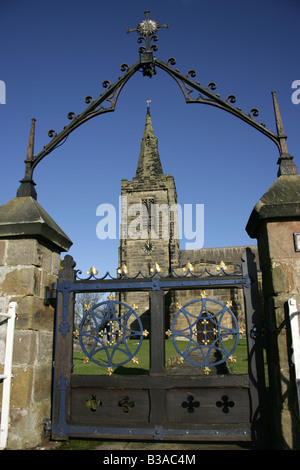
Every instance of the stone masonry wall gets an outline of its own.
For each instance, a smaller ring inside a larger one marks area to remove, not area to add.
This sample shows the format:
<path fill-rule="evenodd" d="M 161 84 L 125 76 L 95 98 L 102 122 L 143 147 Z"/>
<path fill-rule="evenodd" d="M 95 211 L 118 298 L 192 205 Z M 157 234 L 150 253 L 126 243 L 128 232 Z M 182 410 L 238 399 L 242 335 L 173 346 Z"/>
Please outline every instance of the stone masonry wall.
<path fill-rule="evenodd" d="M 250 216 L 246 229 L 251 238 L 257 238 L 261 270 L 265 309 L 265 336 L 267 347 L 267 358 L 269 374 L 270 404 L 270 433 L 276 448 L 295 449 L 300 449 L 300 424 L 297 399 L 297 387 L 295 377 L 295 366 L 293 360 L 293 348 L 291 336 L 288 302 L 293 296 L 299 311 L 300 305 L 300 251 L 297 251 L 294 241 L 294 234 L 300 233 L 300 175 L 287 172 L 280 175 L 256 204 Z"/>
<path fill-rule="evenodd" d="M 266 308 L 266 317 L 268 329 L 269 346 L 267 350 L 270 382 L 272 392 L 272 407 L 275 418 L 273 423 L 276 436 L 283 435 L 284 442 L 282 445 L 294 450 L 300 448 L 299 419 L 296 403 L 297 403 L 296 392 L 293 385 L 295 372 L 292 357 L 291 341 L 290 336 L 287 301 L 292 297 L 296 300 L 299 311 L 300 307 L 300 253 L 295 251 L 293 233 L 300 232 L 300 221 L 293 221 L 277 222 L 273 221 L 267 224 L 262 228 L 258 243 L 263 276 L 263 286 Z"/>
<path fill-rule="evenodd" d="M 1 311 L 7 311 L 9 302 L 13 301 L 17 302 L 17 318 L 15 324 L 11 397 L 10 408 L 10 423 L 7 446 L 8 449 L 23 449 L 35 446 L 43 439 L 44 426 L 43 419 L 51 417 L 51 381 L 52 375 L 54 312 L 52 307 L 44 305 L 44 286 L 50 286 L 56 281 L 60 262 L 60 254 L 47 246 L 45 242 L 29 238 L 17 239 L 0 240 L 0 305 Z M 6 327 L 4 323 L 0 327 L 0 367 L 3 371 L 5 345 Z"/>

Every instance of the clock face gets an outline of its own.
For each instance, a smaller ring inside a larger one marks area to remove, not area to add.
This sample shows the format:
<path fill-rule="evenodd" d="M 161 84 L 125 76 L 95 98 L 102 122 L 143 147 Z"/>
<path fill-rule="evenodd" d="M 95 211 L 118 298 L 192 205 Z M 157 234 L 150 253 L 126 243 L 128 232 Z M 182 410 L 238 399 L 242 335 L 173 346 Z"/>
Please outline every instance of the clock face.
<path fill-rule="evenodd" d="M 144 248 L 145 253 L 150 254 L 153 250 L 153 245 L 151 241 L 149 240 L 145 243 Z"/>

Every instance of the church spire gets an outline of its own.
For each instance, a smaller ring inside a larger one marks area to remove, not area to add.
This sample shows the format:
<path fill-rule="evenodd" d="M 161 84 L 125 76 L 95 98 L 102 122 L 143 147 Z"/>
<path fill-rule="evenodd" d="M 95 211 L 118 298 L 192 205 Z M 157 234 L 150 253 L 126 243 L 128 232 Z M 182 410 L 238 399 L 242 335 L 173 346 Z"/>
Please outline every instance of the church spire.
<path fill-rule="evenodd" d="M 163 172 L 160 158 L 158 150 L 158 139 L 154 134 L 150 112 L 149 101 L 148 103 L 147 110 L 145 127 L 143 136 L 141 140 L 141 146 L 138 164 L 136 174 L 136 178 L 142 178 L 146 177 L 150 178 L 159 176 L 163 175 Z"/>

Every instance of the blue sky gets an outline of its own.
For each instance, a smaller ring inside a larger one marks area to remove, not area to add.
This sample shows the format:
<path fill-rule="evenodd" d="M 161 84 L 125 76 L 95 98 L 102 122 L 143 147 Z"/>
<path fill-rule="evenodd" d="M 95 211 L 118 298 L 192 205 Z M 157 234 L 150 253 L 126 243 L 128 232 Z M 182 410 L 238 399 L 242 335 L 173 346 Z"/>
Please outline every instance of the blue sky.
<path fill-rule="evenodd" d="M 162 24 L 169 22 L 169 29 L 159 29 L 156 57 L 163 61 L 175 56 L 177 68 L 184 74 L 190 69 L 196 69 L 196 78 L 203 86 L 213 80 L 217 85 L 217 91 L 223 98 L 232 93 L 237 97 L 236 105 L 247 111 L 254 107 L 260 110 L 259 121 L 275 132 L 275 125 L 271 91 L 276 90 L 286 134 L 289 152 L 299 167 L 300 106 L 292 103 L 292 81 L 299 80 L 300 4 L 299 0 L 146 0 L 131 0 L 115 2 L 54 0 L 50 3 L 43 0 L 0 0 L 0 79 L 6 83 L 6 104 L 0 104 L 0 155 L 2 164 L 0 194 L 0 205 L 14 198 L 23 174 L 31 119 L 36 118 L 35 155 L 49 142 L 48 131 L 53 128 L 58 134 L 69 122 L 66 114 L 72 111 L 78 114 L 86 108 L 84 98 L 89 95 L 97 98 L 103 90 L 102 82 L 107 79 L 114 83 L 121 74 L 120 65 L 125 62 L 132 66 L 138 59 L 137 33 L 126 34 L 126 28 L 135 28 L 144 18 L 144 10 L 151 10 L 150 17 Z M 270 140 L 243 122 L 221 110 L 201 104 L 186 104 L 180 89 L 173 79 L 158 69 L 157 75 L 150 79 L 137 72 L 120 93 L 115 112 L 99 116 L 85 124 L 70 135 L 66 143 L 46 157 L 37 167 L 34 174 L 39 202 L 74 242 L 70 252 L 83 272 L 94 264 L 102 275 L 108 270 L 114 274 L 118 264 L 118 240 L 99 240 L 96 235 L 97 218 L 96 211 L 99 204 L 108 203 L 117 207 L 122 178 L 132 179 L 135 174 L 145 121 L 147 99 L 151 101 L 151 114 L 164 172 L 174 176 L 180 204 L 204 204 L 204 247 L 256 244 L 248 236 L 245 229 L 250 213 L 258 200 L 276 179 L 278 150 Z"/>

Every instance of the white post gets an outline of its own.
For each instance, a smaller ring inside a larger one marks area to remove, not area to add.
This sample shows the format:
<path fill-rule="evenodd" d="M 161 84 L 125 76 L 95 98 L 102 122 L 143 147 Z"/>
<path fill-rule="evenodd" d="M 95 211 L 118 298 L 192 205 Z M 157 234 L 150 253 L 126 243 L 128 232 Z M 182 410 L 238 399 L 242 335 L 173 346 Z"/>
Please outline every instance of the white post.
<path fill-rule="evenodd" d="M 10 396 L 11 387 L 12 367 L 13 348 L 14 334 L 16 311 L 17 302 L 11 302 L 9 305 L 9 309 L 8 313 L 0 313 L 0 316 L 7 317 L 6 345 L 5 351 L 4 374 L 0 375 L 0 379 L 3 379 L 2 406 L 1 413 L 0 438 L 0 450 L 5 449 L 7 441 L 8 429 L 9 418 Z"/>
<path fill-rule="evenodd" d="M 298 315 L 300 315 L 300 311 L 297 311 L 297 307 L 295 299 L 291 298 L 288 302 L 289 308 L 289 315 L 291 327 L 292 341 L 293 352 L 293 356 L 295 367 L 295 371 L 298 400 L 298 405 L 299 415 L 300 417 L 300 335 L 299 330 Z"/>

